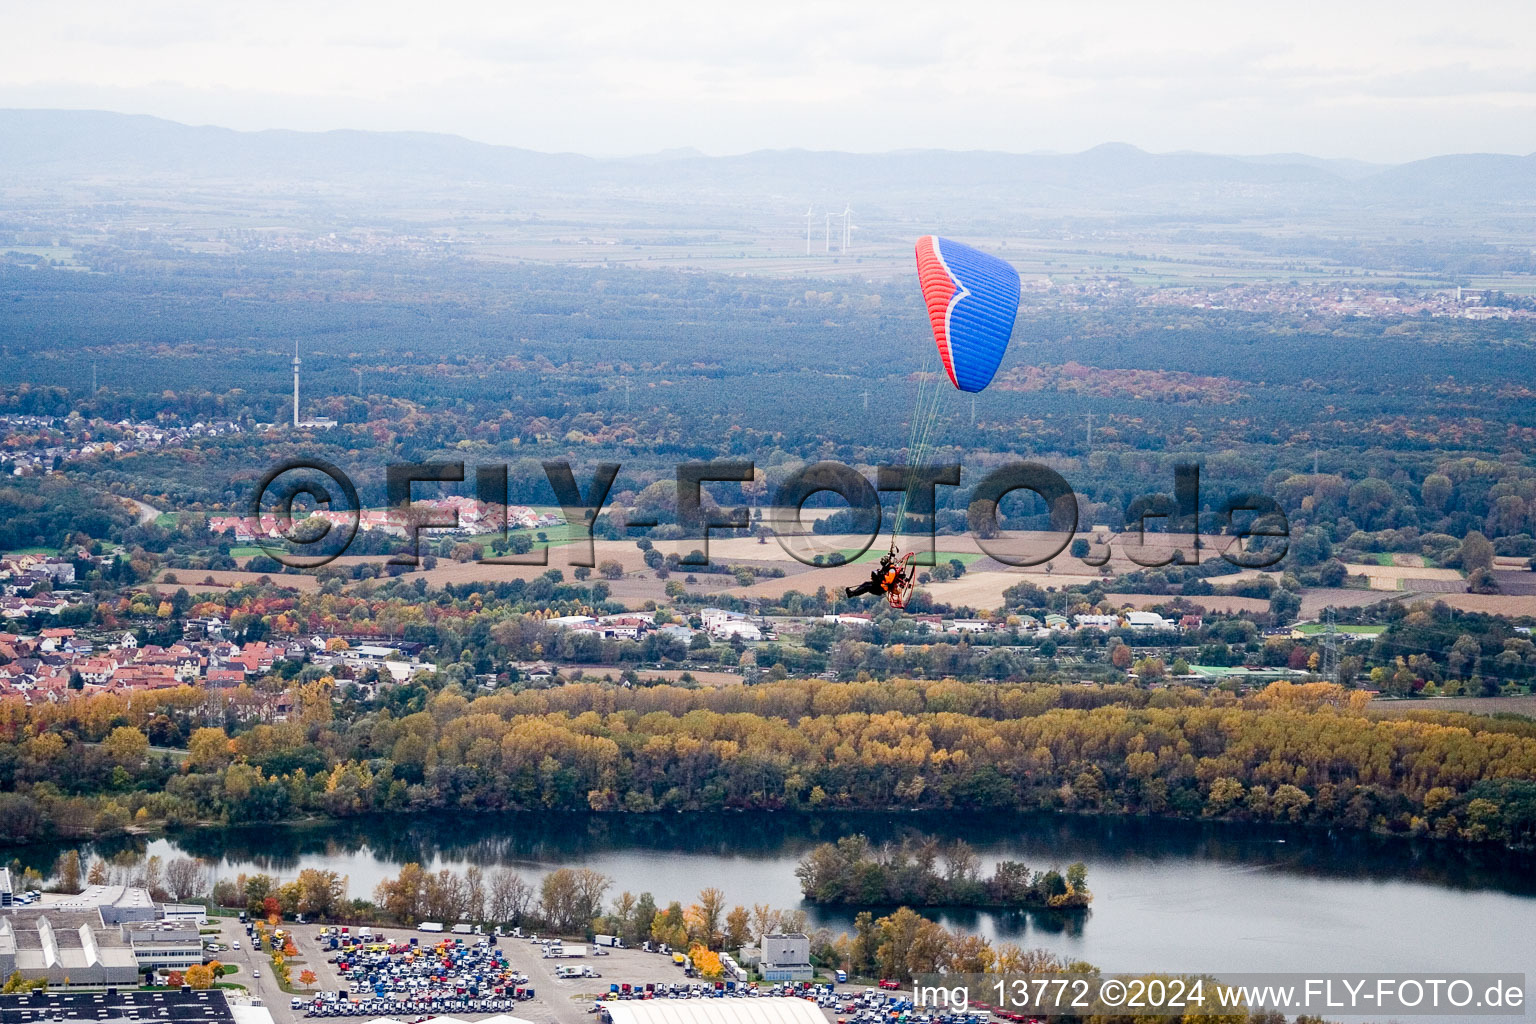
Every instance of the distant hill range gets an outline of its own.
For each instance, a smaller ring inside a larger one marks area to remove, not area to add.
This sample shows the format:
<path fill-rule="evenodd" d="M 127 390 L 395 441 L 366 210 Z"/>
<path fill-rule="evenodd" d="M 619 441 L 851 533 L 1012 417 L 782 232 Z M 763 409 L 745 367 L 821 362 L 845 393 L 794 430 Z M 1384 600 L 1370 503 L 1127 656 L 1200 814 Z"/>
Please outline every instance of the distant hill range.
<path fill-rule="evenodd" d="M 918 150 L 868 154 L 795 150 L 766 150 L 721 158 L 679 149 L 640 157 L 604 159 L 477 143 L 454 135 L 409 132 L 238 130 L 187 125 L 149 116 L 75 110 L 0 110 L 0 186 L 43 180 L 288 182 L 330 180 L 407 186 L 425 181 L 538 189 L 653 188 L 670 194 L 698 190 L 713 194 L 784 198 L 814 193 L 883 198 L 906 194 L 999 195 L 1045 208 L 1088 198 L 1157 199 L 1189 207 L 1263 198 L 1307 205 L 1365 204 L 1500 207 L 1536 202 L 1536 155 L 1457 154 L 1390 166 L 1289 154 L 1248 157 L 1187 153 L 1153 154 L 1125 144 L 1105 144 L 1080 153 L 1059 155 Z"/>

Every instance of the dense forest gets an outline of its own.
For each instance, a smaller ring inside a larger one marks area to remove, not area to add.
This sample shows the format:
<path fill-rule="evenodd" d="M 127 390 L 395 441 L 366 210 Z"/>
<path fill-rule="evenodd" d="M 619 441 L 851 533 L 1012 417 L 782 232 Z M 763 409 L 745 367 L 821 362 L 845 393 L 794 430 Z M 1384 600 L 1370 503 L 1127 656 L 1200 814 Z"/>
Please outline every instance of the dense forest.
<path fill-rule="evenodd" d="M 110 832 L 134 822 L 280 821 L 302 816 L 451 808 L 466 812 L 528 809 L 630 812 L 826 807 L 1121 812 L 1321 824 L 1527 846 L 1536 839 L 1536 733 L 1531 722 L 1429 712 L 1387 719 L 1368 713 L 1369 695 L 1328 684 L 1276 684 L 1246 699 L 1219 692 L 1028 684 L 776 682 L 718 690 L 578 684 L 469 698 L 451 689 L 430 697 L 420 709 L 336 716 L 328 680 L 296 686 L 294 714 L 281 724 L 229 725 L 222 696 L 190 687 L 124 698 L 99 696 L 32 708 L 15 699 L 0 704 L 0 813 L 6 842 Z M 186 729 L 186 758 L 151 749 L 150 737 L 171 738 Z"/>
<path fill-rule="evenodd" d="M 365 256 L 128 257 L 105 250 L 81 254 L 103 274 L 0 266 L 0 292 L 9 297 L 0 365 L 11 384 L 0 392 L 0 412 L 90 423 L 93 435 L 110 436 L 115 421 L 278 423 L 181 450 L 138 451 L 70 464 L 70 477 L 97 491 L 119 489 L 175 510 L 233 510 L 257 476 L 282 456 L 321 455 L 348 470 L 368 503 L 383 504 L 385 463 L 445 459 L 507 464 L 513 500 L 554 503 L 540 459 L 622 462 L 614 500 L 633 498 L 686 459 L 752 458 L 771 488 L 803 461 L 826 457 L 865 467 L 903 457 L 918 374 L 932 362 L 915 289 L 900 281 L 823 283 L 638 269 L 492 265 L 456 260 L 377 261 Z M 940 529 L 964 529 L 969 486 L 1000 459 L 1047 456 L 1080 493 L 1080 521 L 1122 525 L 1139 498 L 1170 492 L 1175 462 L 1202 462 L 1202 506 L 1212 521 L 1227 494 L 1258 490 L 1275 495 L 1299 532 L 1315 527 L 1330 545 L 1437 553 L 1475 528 L 1511 554 L 1535 554 L 1536 472 L 1527 455 L 1536 432 L 1528 372 L 1531 340 L 1520 322 L 1350 318 L 1155 307 L 1107 295 L 1091 309 L 1025 309 L 999 380 L 971 407 L 958 395 L 943 407 L 929 458 L 966 467 L 960 487 L 939 489 Z M 295 434 L 286 425 L 293 341 L 305 355 L 306 412 L 340 420 L 336 430 Z M 1029 525 L 1041 510 L 1021 501 L 1010 512 Z"/>

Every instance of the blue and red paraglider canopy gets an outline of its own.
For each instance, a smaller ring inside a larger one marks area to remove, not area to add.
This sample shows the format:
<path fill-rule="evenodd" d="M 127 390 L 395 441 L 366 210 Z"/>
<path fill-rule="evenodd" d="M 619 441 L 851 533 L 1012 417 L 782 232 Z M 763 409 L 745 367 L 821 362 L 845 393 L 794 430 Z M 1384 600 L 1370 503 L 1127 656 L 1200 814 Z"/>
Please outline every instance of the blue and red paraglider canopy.
<path fill-rule="evenodd" d="M 992 381 L 1009 342 L 1020 301 L 1020 279 L 1016 270 L 1005 261 L 958 242 L 928 234 L 917 241 L 916 252 L 919 279 L 939 353 L 950 380 L 960 391 L 980 392 Z"/>

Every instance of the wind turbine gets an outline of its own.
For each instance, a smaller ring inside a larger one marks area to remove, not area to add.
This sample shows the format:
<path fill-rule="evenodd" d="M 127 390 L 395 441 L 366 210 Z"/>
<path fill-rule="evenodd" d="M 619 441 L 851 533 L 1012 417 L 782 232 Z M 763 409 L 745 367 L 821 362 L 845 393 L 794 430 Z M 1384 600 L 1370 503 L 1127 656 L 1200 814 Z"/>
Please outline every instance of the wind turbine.
<path fill-rule="evenodd" d="M 813 204 L 808 206 L 806 214 L 806 256 L 811 255 L 811 243 L 812 221 L 814 208 Z"/>
<path fill-rule="evenodd" d="M 830 219 L 832 215 L 829 210 L 825 216 L 825 234 L 824 247 L 826 253 L 830 254 Z"/>
<path fill-rule="evenodd" d="M 843 227 L 842 252 L 846 254 L 851 244 L 851 206 L 845 204 L 845 210 L 842 215 L 843 219 Z"/>

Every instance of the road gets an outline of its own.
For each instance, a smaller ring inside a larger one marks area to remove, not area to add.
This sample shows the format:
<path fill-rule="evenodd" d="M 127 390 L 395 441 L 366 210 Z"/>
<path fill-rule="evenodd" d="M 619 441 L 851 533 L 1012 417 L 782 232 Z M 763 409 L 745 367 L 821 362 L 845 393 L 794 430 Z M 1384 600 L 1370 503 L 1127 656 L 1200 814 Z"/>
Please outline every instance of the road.
<path fill-rule="evenodd" d="M 139 500 L 128 498 L 127 501 L 135 507 L 138 525 L 147 525 L 154 522 L 162 514 L 161 510 Z"/>
<path fill-rule="evenodd" d="M 260 998 L 263 1005 L 271 1009 L 279 1022 L 293 1021 L 294 1015 L 288 1010 L 289 996 L 282 992 L 270 969 L 270 961 L 266 954 L 253 952 L 240 922 L 234 918 L 216 918 L 220 930 L 219 941 L 230 948 L 216 955 L 223 962 L 238 965 L 239 971 L 229 980 L 244 985 L 251 994 Z M 253 977 L 255 970 L 260 970 L 260 978 Z M 235 942 L 240 944 L 240 950 L 232 949 Z M 280 1011 L 284 1016 L 276 1016 Z"/>

